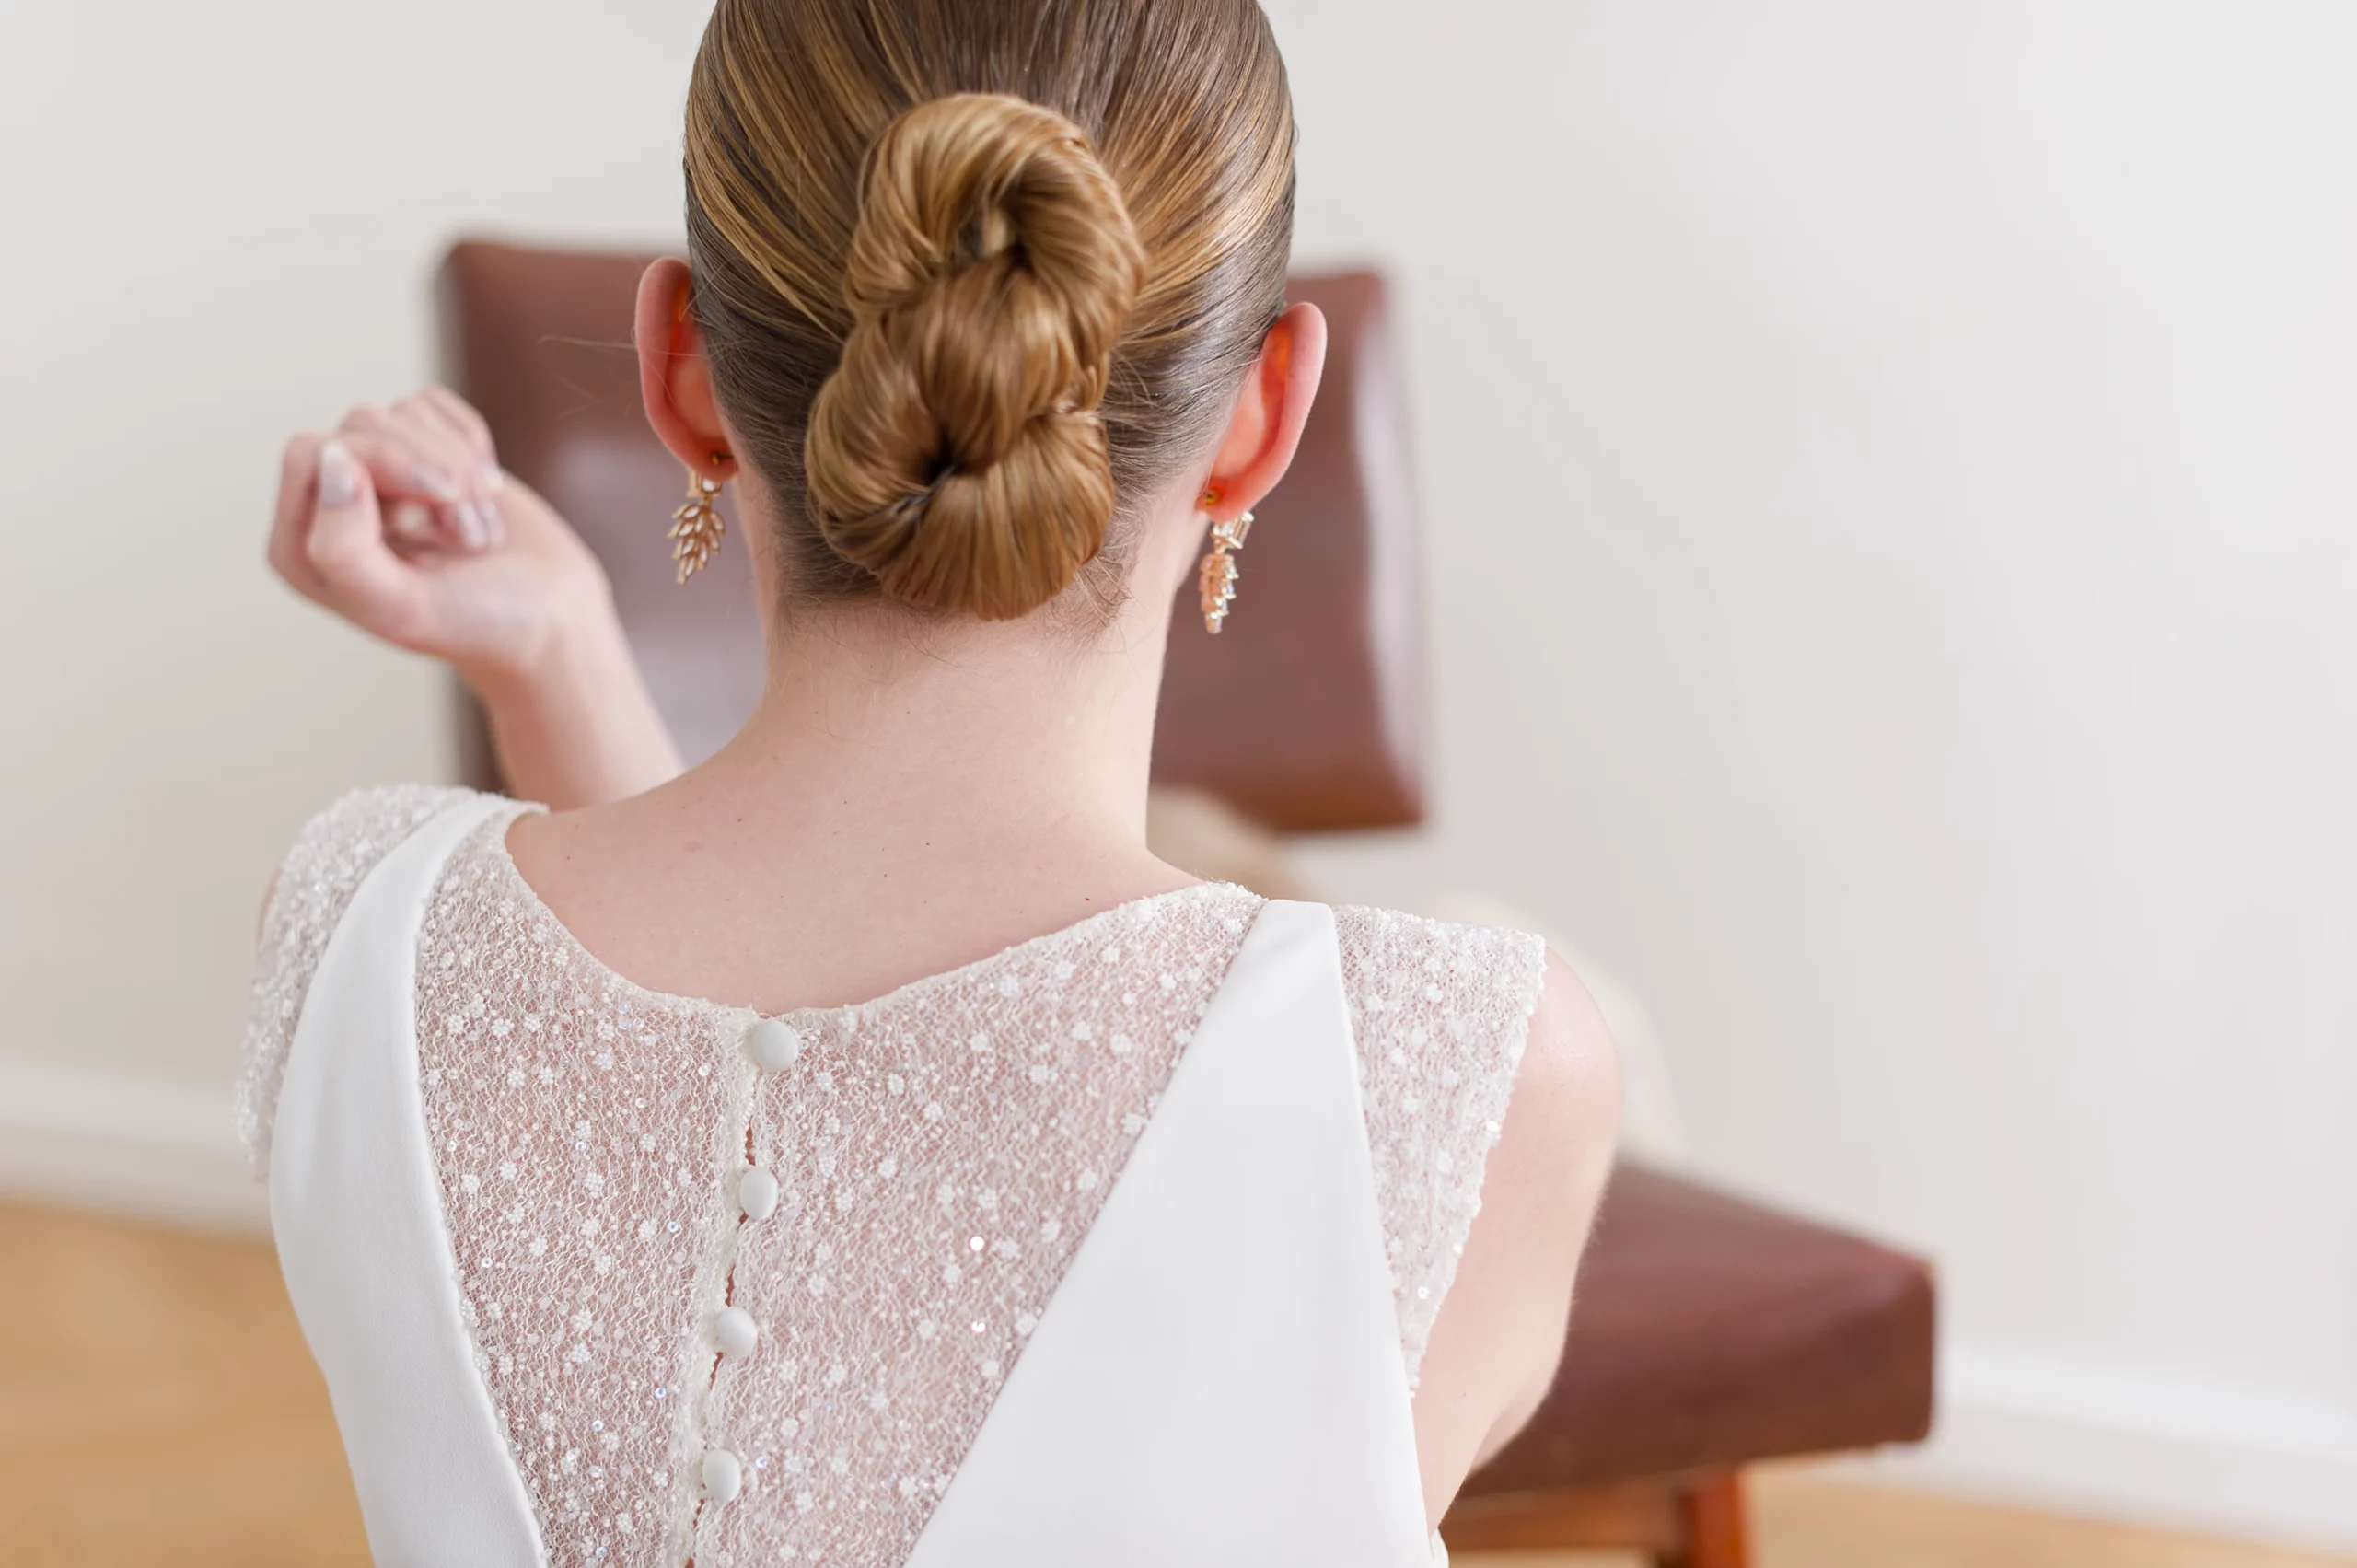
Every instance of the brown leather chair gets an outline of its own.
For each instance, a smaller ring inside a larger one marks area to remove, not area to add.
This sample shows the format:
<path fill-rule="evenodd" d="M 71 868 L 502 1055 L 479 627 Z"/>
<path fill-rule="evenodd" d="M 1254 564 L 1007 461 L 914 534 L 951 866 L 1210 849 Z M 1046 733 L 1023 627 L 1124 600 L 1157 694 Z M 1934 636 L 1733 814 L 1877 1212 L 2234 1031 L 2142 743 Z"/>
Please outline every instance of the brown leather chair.
<path fill-rule="evenodd" d="M 1664 1564 L 1736 1568 L 1747 1554 L 1737 1473 L 1750 1460 L 1917 1439 L 1929 1428 L 1933 1286 L 1922 1261 L 1664 1173 L 1624 1165 L 1615 1175 L 1584 1271 L 1559 1379 L 1529 1427 L 1471 1481 L 1443 1528 L 1457 1548 L 1638 1547 Z M 1292 296 L 1318 303 L 1332 326 L 1326 382 L 1290 477 L 1268 500 L 1242 563 L 1240 611 L 1219 638 L 1201 634 L 1184 589 L 1157 724 L 1155 778 L 1205 788 L 1261 822 L 1290 831 L 1409 825 L 1422 819 L 1422 648 L 1415 518 L 1380 280 L 1361 273 L 1295 277 Z M 624 624 L 660 705 L 691 760 L 712 751 L 751 708 L 761 671 L 757 622 L 743 549 L 728 549 L 688 588 L 674 586 L 663 530 L 685 478 L 644 424 L 629 340 L 633 291 L 645 256 L 536 250 L 471 241 L 453 248 L 440 274 L 446 377 L 485 413 L 508 469 L 546 494 L 606 563 Z M 475 782 L 494 784 L 478 715 L 462 708 L 460 725 Z"/>
<path fill-rule="evenodd" d="M 1920 1439 L 1929 1429 L 1933 1404 L 1933 1284 L 1922 1260 L 1663 1172 L 1623 1162 L 1616 1171 L 1581 1272 L 1562 1365 L 1538 1412 L 1513 1443 L 1469 1480 L 1443 1528 L 1456 1549 L 1641 1547 L 1666 1567 L 1740 1568 L 1748 1556 L 1739 1472 L 1744 1463 L 1771 1458 L 1836 1452 Z"/>

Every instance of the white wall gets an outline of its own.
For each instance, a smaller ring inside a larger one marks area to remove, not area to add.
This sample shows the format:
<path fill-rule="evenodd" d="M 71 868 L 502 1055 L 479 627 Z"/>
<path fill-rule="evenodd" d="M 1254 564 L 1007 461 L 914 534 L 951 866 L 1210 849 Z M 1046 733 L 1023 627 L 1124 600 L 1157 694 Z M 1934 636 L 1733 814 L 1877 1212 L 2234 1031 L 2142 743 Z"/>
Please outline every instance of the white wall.
<path fill-rule="evenodd" d="M 1417 844 L 1351 846 L 1321 858 L 1334 880 L 1377 897 L 1474 878 L 1552 916 L 1655 1010 L 1703 1163 L 1756 1189 L 1931 1250 L 1941 1265 L 1948 1352 L 1946 1475 L 2357 1540 L 2357 12 L 2327 5 L 1677 3 L 1439 7 L 1392 0 L 1274 0 L 1302 110 L 1305 250 L 1385 258 L 1404 284 L 1434 557 L 1442 821 Z"/>
<path fill-rule="evenodd" d="M 0 24 L 0 469 L 16 482 L 1 534 L 0 746 L 0 1049 L 8 1059 L 142 1074 L 215 1090 L 233 1074 L 262 882 L 302 818 L 351 784 L 442 773 L 449 765 L 440 679 L 424 666 L 365 644 L 279 588 L 260 563 L 281 442 L 363 400 L 395 396 L 433 374 L 429 274 L 449 237 L 466 229 L 644 240 L 679 228 L 679 106 L 706 6 L 639 0 L 422 0 L 392 10 L 234 0 L 230 4 L 14 6 Z"/>
<path fill-rule="evenodd" d="M 2357 97 L 2344 88 L 2357 15 L 2323 3 L 2041 4 L 1271 0 L 1303 111 L 1303 257 L 1378 260 L 1400 284 L 1431 529 L 1440 819 L 1421 840 L 1331 845 L 1318 865 L 1345 892 L 1403 899 L 1479 885 L 1544 914 L 1636 984 L 1661 1024 L 1701 1162 L 1746 1186 L 1928 1249 L 1942 1264 L 1949 1384 L 1932 1474 L 2096 1507 L 2357 1541 L 2357 1009 L 2340 986 L 2357 946 Z M 40 1143 L 25 1125 L 99 1074 L 139 1082 L 139 1125 L 221 1127 L 260 882 L 299 819 L 345 784 L 447 768 L 434 674 L 341 633 L 270 584 L 257 560 L 276 444 L 293 427 L 415 383 L 431 366 L 426 271 L 453 232 L 644 241 L 676 228 L 678 109 L 701 8 L 691 0 L 428 0 L 390 13 L 234 1 L 193 9 L 145 2 L 0 21 L 0 469 L 17 480 L 0 551 L 0 1181 Z"/>

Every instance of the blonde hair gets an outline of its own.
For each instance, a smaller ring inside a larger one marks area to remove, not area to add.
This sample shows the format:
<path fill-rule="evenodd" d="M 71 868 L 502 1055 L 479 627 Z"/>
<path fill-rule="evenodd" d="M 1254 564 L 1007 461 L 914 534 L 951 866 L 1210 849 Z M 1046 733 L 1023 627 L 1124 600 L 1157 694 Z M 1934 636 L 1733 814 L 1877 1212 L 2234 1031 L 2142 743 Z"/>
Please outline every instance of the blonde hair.
<path fill-rule="evenodd" d="M 787 592 L 822 598 L 874 593 L 921 609 L 1004 619 L 1028 614 L 1081 578 L 1100 603 L 1117 602 L 1128 554 L 1120 507 L 1158 488 L 1209 441 L 1282 305 L 1292 220 L 1294 127 L 1282 61 L 1253 0 L 720 0 L 705 33 L 689 94 L 686 161 L 693 305 L 723 405 L 777 500 Z"/>

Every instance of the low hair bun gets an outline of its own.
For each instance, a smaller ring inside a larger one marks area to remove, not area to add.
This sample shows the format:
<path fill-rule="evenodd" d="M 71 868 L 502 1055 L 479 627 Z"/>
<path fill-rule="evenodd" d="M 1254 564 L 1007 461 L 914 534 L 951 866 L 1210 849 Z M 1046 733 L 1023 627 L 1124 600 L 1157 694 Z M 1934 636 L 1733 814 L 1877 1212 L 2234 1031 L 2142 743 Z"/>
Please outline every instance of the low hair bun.
<path fill-rule="evenodd" d="M 1078 126 L 1056 111 L 1008 95 L 964 93 L 919 102 L 889 123 L 866 160 L 842 293 L 853 320 L 839 362 L 812 403 L 803 457 L 816 526 L 834 552 L 871 573 L 886 595 L 911 605 L 997 620 L 1022 616 L 1059 594 L 1103 546 L 1116 495 L 1102 413 L 1112 354 L 1136 302 L 1146 262 L 1123 197 Z"/>

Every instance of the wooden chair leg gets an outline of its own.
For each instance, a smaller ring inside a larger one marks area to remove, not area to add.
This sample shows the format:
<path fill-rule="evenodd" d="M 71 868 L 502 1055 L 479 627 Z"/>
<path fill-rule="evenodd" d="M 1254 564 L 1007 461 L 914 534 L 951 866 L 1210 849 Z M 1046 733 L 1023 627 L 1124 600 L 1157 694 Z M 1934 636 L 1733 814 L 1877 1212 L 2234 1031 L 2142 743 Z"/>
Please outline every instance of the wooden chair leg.
<path fill-rule="evenodd" d="M 1682 1549 L 1689 1533 L 1681 1511 L 1682 1481 L 1676 1478 L 1642 1479 L 1546 1492 L 1485 1495 L 1458 1499 L 1440 1527 L 1451 1552 L 1589 1550 L 1634 1550 L 1651 1562 L 1667 1562 Z"/>
<path fill-rule="evenodd" d="M 1731 1470 L 1689 1482 L 1677 1500 L 1680 1549 L 1658 1559 L 1662 1568 L 1749 1568 L 1752 1562 L 1748 1515 L 1740 1470 Z"/>
<path fill-rule="evenodd" d="M 1658 1568 L 1750 1568 L 1752 1560 L 1745 1493 L 1739 1470 L 1729 1470 L 1696 1476 L 1651 1478 L 1550 1492 L 1483 1495 L 1459 1499 L 1441 1527 L 1449 1550 L 1458 1552 L 1614 1548 L 1639 1551 Z"/>

